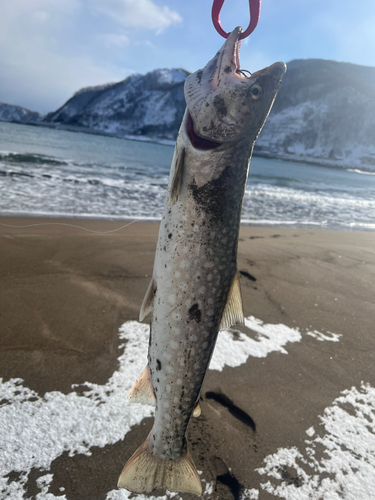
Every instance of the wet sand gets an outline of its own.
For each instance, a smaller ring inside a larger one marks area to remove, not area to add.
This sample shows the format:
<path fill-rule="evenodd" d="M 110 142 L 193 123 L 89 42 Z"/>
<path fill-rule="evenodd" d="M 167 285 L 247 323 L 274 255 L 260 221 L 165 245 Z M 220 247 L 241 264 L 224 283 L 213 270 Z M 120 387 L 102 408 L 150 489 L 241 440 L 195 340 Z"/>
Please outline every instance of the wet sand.
<path fill-rule="evenodd" d="M 375 351 L 374 319 L 375 233 L 243 226 L 241 230 L 238 259 L 245 315 L 261 319 L 264 323 L 283 324 L 303 332 L 316 330 L 329 336 L 333 333 L 341 336 L 339 342 L 321 342 L 310 336 L 286 346 L 288 354 L 272 353 L 263 358 L 251 357 L 241 366 L 208 372 L 202 391 L 202 416 L 189 425 L 188 436 L 193 458 L 204 479 L 215 483 L 211 499 L 235 500 L 244 488 L 260 489 L 259 500 L 277 498 L 259 487 L 264 478 L 254 469 L 262 467 L 264 458 L 281 447 L 301 446 L 310 427 L 319 427 L 319 416 L 345 390 L 365 382 L 375 387 L 374 355 Z M 151 276 L 159 224 L 140 222 L 115 233 L 93 234 L 72 227 L 53 225 L 25 228 L 0 227 L 1 273 L 0 302 L 0 376 L 5 381 L 11 378 L 22 378 L 25 385 L 42 396 L 51 391 L 72 392 L 72 384 L 94 383 L 105 384 L 117 368 L 119 352 L 118 328 L 127 320 L 137 320 L 140 307 Z M 61 486 L 68 500 L 105 500 L 107 492 L 115 488 L 118 476 L 125 462 L 146 437 L 153 421 L 150 417 L 126 434 L 125 441 L 92 450 L 92 456 L 63 454 L 53 462 L 51 469 L 54 477 L 50 492 L 61 496 Z M 18 225 L 52 222 L 77 224 L 96 231 L 107 231 L 122 226 L 120 222 L 80 220 L 56 220 L 1 217 L 1 223 Z M 28 495 L 35 496 L 39 491 L 35 481 L 43 472 L 33 471 L 28 480 Z M 292 471 L 285 471 L 285 481 L 299 482 Z M 185 499 L 198 497 L 182 495 Z"/>

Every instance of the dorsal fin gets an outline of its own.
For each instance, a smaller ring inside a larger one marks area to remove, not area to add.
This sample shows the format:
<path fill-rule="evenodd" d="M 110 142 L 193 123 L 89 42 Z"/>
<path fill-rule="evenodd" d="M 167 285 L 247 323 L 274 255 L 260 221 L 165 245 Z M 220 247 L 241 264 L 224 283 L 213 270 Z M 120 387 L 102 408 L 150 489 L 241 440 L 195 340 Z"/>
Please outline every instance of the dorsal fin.
<path fill-rule="evenodd" d="M 183 174 L 183 170 L 185 154 L 185 148 L 183 148 L 176 154 L 176 166 L 172 183 L 169 202 L 170 206 L 174 205 L 178 200 L 181 191 Z"/>
<path fill-rule="evenodd" d="M 237 272 L 233 281 L 230 290 L 228 294 L 226 305 L 225 305 L 219 329 L 224 330 L 230 327 L 235 324 L 244 325 L 244 318 L 242 300 L 238 273 Z"/>
<path fill-rule="evenodd" d="M 150 282 L 143 301 L 142 304 L 140 311 L 139 317 L 139 321 L 143 321 L 143 320 L 153 309 L 153 301 L 156 288 L 153 278 L 152 278 Z"/>

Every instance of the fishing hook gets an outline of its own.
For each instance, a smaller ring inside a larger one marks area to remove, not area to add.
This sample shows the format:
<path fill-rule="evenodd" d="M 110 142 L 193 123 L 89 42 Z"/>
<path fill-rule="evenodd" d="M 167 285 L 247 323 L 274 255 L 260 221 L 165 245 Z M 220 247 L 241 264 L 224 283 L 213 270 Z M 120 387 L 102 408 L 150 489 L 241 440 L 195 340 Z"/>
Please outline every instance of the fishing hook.
<path fill-rule="evenodd" d="M 260 8 L 261 0 L 249 0 L 250 20 L 249 24 L 246 30 L 240 35 L 239 39 L 243 39 L 250 35 L 254 30 L 258 23 L 260 15 Z M 228 38 L 229 33 L 225 32 L 222 27 L 220 21 L 220 12 L 225 0 L 214 0 L 212 8 L 212 20 L 215 28 L 219 34 L 225 38 Z"/>
<path fill-rule="evenodd" d="M 236 73 L 240 74 L 245 77 L 248 78 L 250 78 L 252 74 L 249 70 L 238 69 L 237 68 Z"/>

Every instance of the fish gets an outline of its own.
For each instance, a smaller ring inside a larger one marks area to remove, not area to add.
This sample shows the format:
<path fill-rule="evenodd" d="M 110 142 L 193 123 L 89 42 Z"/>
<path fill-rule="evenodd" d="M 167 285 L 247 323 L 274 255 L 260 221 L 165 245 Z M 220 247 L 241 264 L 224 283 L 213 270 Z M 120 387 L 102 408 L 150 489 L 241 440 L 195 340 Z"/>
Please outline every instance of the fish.
<path fill-rule="evenodd" d="M 188 76 L 184 86 L 186 109 L 176 141 L 164 209 L 156 249 L 153 274 L 140 310 L 140 322 L 152 312 L 147 365 L 128 396 L 128 401 L 156 405 L 153 428 L 144 442 L 125 464 L 118 481 L 118 486 L 136 493 L 146 493 L 162 487 L 170 491 L 189 492 L 202 495 L 201 481 L 188 449 L 186 432 L 190 417 L 200 415 L 200 391 L 212 356 L 219 331 L 244 322 L 244 317 L 237 265 L 237 251 L 242 205 L 250 162 L 255 142 L 271 109 L 286 72 L 286 65 L 280 61 L 247 77 L 241 72 L 239 59 L 241 27 L 237 27 L 231 33 L 213 59 L 202 69 Z"/>

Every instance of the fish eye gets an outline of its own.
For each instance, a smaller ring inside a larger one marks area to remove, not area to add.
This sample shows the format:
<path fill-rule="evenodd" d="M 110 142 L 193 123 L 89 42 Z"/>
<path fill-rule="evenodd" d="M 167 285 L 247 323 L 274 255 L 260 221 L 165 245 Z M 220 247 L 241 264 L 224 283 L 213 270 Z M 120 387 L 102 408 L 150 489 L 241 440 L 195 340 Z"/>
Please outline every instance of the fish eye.
<path fill-rule="evenodd" d="M 252 99 L 256 100 L 259 99 L 262 93 L 262 90 L 260 86 L 258 85 L 254 85 L 251 89 L 251 95 Z"/>

